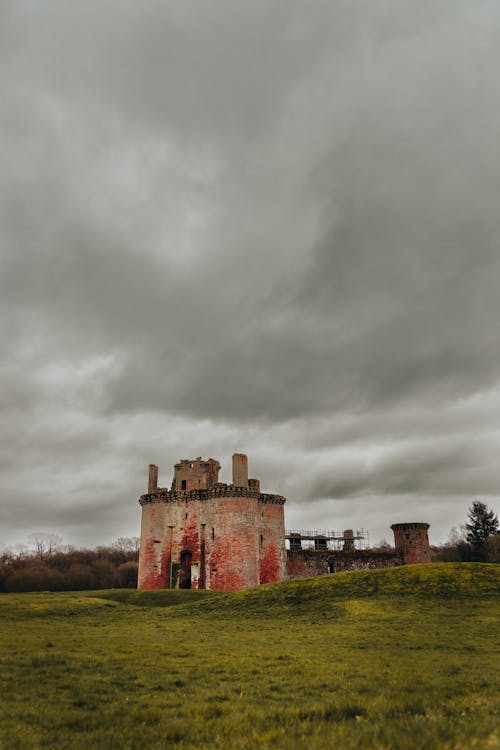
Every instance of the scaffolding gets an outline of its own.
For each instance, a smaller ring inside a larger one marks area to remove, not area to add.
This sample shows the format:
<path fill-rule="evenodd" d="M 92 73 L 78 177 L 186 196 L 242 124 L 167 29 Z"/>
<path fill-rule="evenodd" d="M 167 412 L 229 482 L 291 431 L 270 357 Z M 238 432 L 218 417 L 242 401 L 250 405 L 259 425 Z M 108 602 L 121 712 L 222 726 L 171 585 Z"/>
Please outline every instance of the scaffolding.
<path fill-rule="evenodd" d="M 355 530 L 350 529 L 342 531 L 289 529 L 285 531 L 286 548 L 293 550 L 298 549 L 333 550 L 338 550 L 349 551 L 355 549 L 360 550 L 369 548 L 369 535 L 368 531 L 363 529 Z"/>

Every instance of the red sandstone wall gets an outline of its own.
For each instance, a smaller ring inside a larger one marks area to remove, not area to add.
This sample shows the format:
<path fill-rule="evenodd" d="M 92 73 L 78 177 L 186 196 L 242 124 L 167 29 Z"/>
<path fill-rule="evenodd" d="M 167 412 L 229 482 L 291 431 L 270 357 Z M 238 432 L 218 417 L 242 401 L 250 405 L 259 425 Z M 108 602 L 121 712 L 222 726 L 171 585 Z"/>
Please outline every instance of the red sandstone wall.
<path fill-rule="evenodd" d="M 412 564 L 428 563 L 431 562 L 431 553 L 428 535 L 428 524 L 409 523 L 407 524 L 395 524 L 391 527 L 393 530 L 396 548 L 403 557 L 405 565 Z"/>
<path fill-rule="evenodd" d="M 257 585 L 259 581 L 257 523 L 258 503 L 257 498 L 247 497 L 214 498 L 206 512 L 210 518 L 210 530 L 207 548 L 207 588 L 232 591 Z"/>
<path fill-rule="evenodd" d="M 182 484 L 185 480 L 185 490 L 190 491 L 196 489 L 205 489 L 214 485 L 218 480 L 218 473 L 221 465 L 213 459 L 203 460 L 199 458 L 194 460 L 184 460 L 178 463 L 174 467 L 174 478 L 177 490 L 180 491 L 184 488 Z"/>
<path fill-rule="evenodd" d="M 205 492 L 171 492 L 159 489 L 152 502 L 147 502 L 149 496 L 143 497 L 138 587 L 144 589 L 179 587 L 189 578 L 190 588 L 207 588 L 233 591 L 268 582 L 319 575 L 346 570 L 386 567 L 430 561 L 430 551 L 426 524 L 396 524 L 393 528 L 398 549 L 394 552 L 313 550 L 284 550 L 284 506 L 277 496 L 261 496 L 255 491 L 219 485 L 215 489 Z"/>
<path fill-rule="evenodd" d="M 157 589 L 165 587 L 165 545 L 167 541 L 165 531 L 167 520 L 166 505 L 162 503 L 155 503 L 142 506 L 141 533 L 138 579 L 138 589 Z"/>
<path fill-rule="evenodd" d="M 181 555 L 191 552 L 191 587 L 216 589 L 232 591 L 256 585 L 260 582 L 261 555 L 260 546 L 261 511 L 269 506 L 258 502 L 258 497 L 233 496 L 209 497 L 201 499 L 194 492 L 192 497 L 182 493 L 174 501 L 164 502 L 160 500 L 142 505 L 141 548 L 139 570 L 139 588 L 166 588 L 181 585 L 184 579 L 180 567 Z M 266 542 L 263 546 L 265 580 L 277 580 L 284 575 L 284 548 L 280 549 L 277 539 L 284 540 L 283 517 L 283 505 L 265 513 L 272 528 L 266 535 Z"/>
<path fill-rule="evenodd" d="M 138 588 L 158 588 L 181 587 L 218 589 L 232 591 L 271 581 L 283 580 L 286 576 L 286 552 L 284 542 L 284 498 L 276 495 L 261 495 L 259 480 L 248 478 L 248 462 L 245 454 L 233 454 L 233 485 L 225 485 L 218 482 L 219 463 L 213 459 L 182 460 L 174 466 L 174 482 L 172 490 L 157 487 L 158 468 L 150 464 L 148 494 L 141 497 L 142 517 Z"/>
<path fill-rule="evenodd" d="M 271 503 L 259 503 L 259 583 L 266 583 L 286 579 L 286 553 L 284 541 L 285 534 L 284 523 L 284 505 Z"/>
<path fill-rule="evenodd" d="M 396 551 L 384 552 L 379 552 L 367 550 L 355 550 L 351 552 L 328 550 L 324 551 L 310 550 L 287 550 L 287 575 L 288 579 L 302 578 L 327 574 L 331 572 L 340 572 L 350 570 L 394 567 L 403 565 L 403 559 Z M 334 570 L 330 571 L 331 563 L 333 564 Z"/>

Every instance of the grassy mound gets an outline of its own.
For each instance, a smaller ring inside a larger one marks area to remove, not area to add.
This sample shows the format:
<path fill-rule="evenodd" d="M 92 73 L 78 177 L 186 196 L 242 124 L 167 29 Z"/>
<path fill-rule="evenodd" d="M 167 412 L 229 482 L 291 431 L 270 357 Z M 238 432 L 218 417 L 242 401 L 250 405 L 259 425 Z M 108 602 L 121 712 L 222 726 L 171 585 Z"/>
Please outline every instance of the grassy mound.
<path fill-rule="evenodd" d="M 280 611 L 285 615 L 296 614 L 317 610 L 326 611 L 342 600 L 376 597 L 400 597 L 404 596 L 421 597 L 458 598 L 498 596 L 500 592 L 500 566 L 492 564 L 464 563 L 443 563 L 441 564 L 415 565 L 388 569 L 360 570 L 266 585 L 199 601 L 193 612 L 215 612 L 220 615 L 241 613 L 260 614 L 272 611 L 276 613 Z"/>
<path fill-rule="evenodd" d="M 139 749 L 208 750 L 322 750 L 329 747 L 347 750 L 482 750 L 500 748 L 500 677 L 498 665 L 500 634 L 499 565 L 450 564 L 355 572 L 264 586 L 233 594 L 190 591 L 115 591 L 0 595 L 0 747 L 15 750 L 38 748 L 84 750 Z"/>
<path fill-rule="evenodd" d="M 54 616 L 71 617 L 89 614 L 104 607 L 175 608 L 175 616 L 198 615 L 206 614 L 211 616 L 264 615 L 271 612 L 276 616 L 281 612 L 284 616 L 299 615 L 316 611 L 335 613 L 335 603 L 374 597 L 396 597 L 407 596 L 428 598 L 435 597 L 445 598 L 494 597 L 500 594 L 500 566 L 492 564 L 464 563 L 419 565 L 387 569 L 353 571 L 324 576 L 265 585 L 233 593 L 191 590 L 144 590 L 120 589 L 80 592 L 47 592 L 24 594 L 12 594 L 0 596 L 0 616 L 13 618 Z"/>
<path fill-rule="evenodd" d="M 95 596 L 92 592 L 35 592 L 37 593 L 0 594 L 0 618 L 4 620 L 11 620 L 22 622 L 29 618 L 70 617 L 84 616 L 94 614 L 99 610 L 106 609 L 117 606 L 113 601 Z"/>
<path fill-rule="evenodd" d="M 169 607 L 181 604 L 189 604 L 199 602 L 208 597 L 215 597 L 220 596 L 223 592 L 215 592 L 203 590 L 180 590 L 176 589 L 148 590 L 114 589 L 93 592 L 93 596 L 122 604 L 144 607 Z"/>
<path fill-rule="evenodd" d="M 216 592 L 192 590 L 166 590 L 140 591 L 133 589 L 113 589 L 106 590 L 70 592 L 40 592 L 0 595 L 0 617 L 19 620 L 23 618 L 55 616 L 62 617 L 74 617 L 80 615 L 89 615 L 100 609 L 128 606 L 150 608 L 163 608 L 199 602 L 207 597 L 217 597 L 222 592 Z"/>

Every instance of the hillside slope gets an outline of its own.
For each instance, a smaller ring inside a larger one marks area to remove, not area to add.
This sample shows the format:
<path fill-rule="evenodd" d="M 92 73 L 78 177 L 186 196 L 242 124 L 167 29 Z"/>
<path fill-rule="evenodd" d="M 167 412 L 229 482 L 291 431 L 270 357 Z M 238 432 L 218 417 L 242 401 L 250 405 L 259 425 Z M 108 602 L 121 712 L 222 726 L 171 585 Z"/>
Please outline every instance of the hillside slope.
<path fill-rule="evenodd" d="M 441 563 L 385 569 L 351 571 L 331 575 L 264 585 L 234 593 L 192 601 L 189 605 L 192 612 L 216 612 L 220 615 L 226 614 L 280 612 L 290 614 L 323 609 L 343 600 L 373 597 L 408 597 L 434 599 L 483 598 L 499 597 L 500 593 L 500 565 L 472 563 Z M 179 608 L 175 608 L 175 614 L 181 614 Z"/>
<path fill-rule="evenodd" d="M 385 570 L 361 571 L 258 587 L 233 594 L 197 591 L 127 591 L 8 594 L 0 595 L 0 692 L 3 701 L 0 722 L 0 747 L 22 750 L 45 747 L 57 750 L 163 749 L 216 750 L 324 750 L 325 746 L 350 750 L 478 750 L 500 748 L 499 724 L 500 688 L 499 669 L 500 565 L 444 564 Z"/>

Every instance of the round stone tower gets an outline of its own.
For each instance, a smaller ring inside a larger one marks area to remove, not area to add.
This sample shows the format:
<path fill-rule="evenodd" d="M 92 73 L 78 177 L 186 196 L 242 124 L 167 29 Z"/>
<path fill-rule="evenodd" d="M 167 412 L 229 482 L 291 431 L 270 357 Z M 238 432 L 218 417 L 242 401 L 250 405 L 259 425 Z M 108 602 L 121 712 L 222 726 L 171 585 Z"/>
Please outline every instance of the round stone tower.
<path fill-rule="evenodd" d="M 225 484 L 218 481 L 220 463 L 213 459 L 204 460 L 200 457 L 181 461 L 175 465 L 173 482 L 170 488 L 158 488 L 158 467 L 150 464 L 148 492 L 140 498 L 142 514 L 138 588 L 145 589 L 169 588 L 194 588 L 233 591 L 285 578 L 284 509 L 285 498 L 279 495 L 260 493 L 260 481 L 248 477 L 247 457 L 242 454 L 233 454 L 233 483 Z"/>
<path fill-rule="evenodd" d="M 410 564 L 427 563 L 431 562 L 431 552 L 429 543 L 428 532 L 429 524 L 418 522 L 410 522 L 408 523 L 398 523 L 391 526 L 394 534 L 396 550 L 402 555 L 404 564 Z"/>

